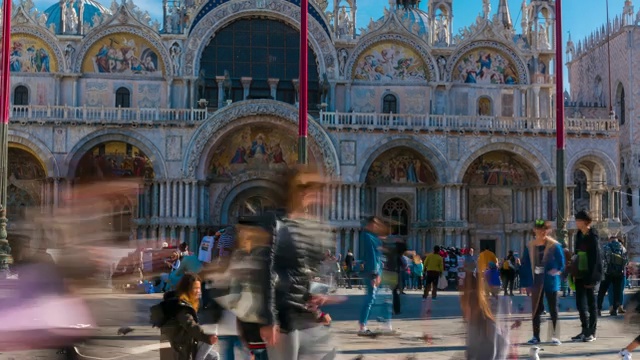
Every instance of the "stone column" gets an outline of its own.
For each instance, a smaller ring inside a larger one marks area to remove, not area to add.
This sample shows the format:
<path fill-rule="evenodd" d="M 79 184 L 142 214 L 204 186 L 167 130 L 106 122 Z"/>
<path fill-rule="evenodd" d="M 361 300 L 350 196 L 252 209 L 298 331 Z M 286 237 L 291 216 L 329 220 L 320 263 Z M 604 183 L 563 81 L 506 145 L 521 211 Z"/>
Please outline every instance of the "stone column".
<path fill-rule="evenodd" d="M 594 217 L 594 221 L 598 221 L 602 220 L 602 208 L 601 204 L 602 200 L 602 191 L 600 190 L 591 190 L 590 192 L 589 190 L 591 201 L 591 209 Z M 637 201 L 633 200 L 632 204 L 637 204 Z"/>
<path fill-rule="evenodd" d="M 152 217 L 159 217 L 159 199 L 160 201 L 159 195 L 160 185 L 157 181 L 152 184 L 153 195 L 152 200 Z"/>
<path fill-rule="evenodd" d="M 343 194 L 343 190 L 344 186 L 342 184 L 338 184 L 337 187 L 337 203 L 338 207 L 337 209 L 338 213 L 337 218 L 338 216 L 338 220 L 344 220 L 344 209 Z"/>
<path fill-rule="evenodd" d="M 468 211 L 467 188 L 463 186 L 461 190 L 461 220 L 465 221 L 467 220 L 468 212 Z"/>
<path fill-rule="evenodd" d="M 175 225 L 171 225 L 170 228 L 170 232 L 169 236 L 171 241 L 170 245 L 173 245 L 173 243 L 176 239 L 177 241 L 177 234 L 176 227 Z M 177 243 L 176 245 L 178 245 Z"/>
<path fill-rule="evenodd" d="M 172 90 L 173 85 L 173 81 L 174 79 L 170 77 L 168 77 L 167 79 L 166 77 L 167 95 L 167 99 L 168 107 L 173 107 Z M 132 106 L 137 106 L 133 104 L 133 94 L 131 94 Z"/>
<path fill-rule="evenodd" d="M 54 74 L 55 82 L 55 93 L 54 104 L 52 105 L 60 105 L 61 100 L 60 97 L 61 93 L 62 95 L 62 91 L 61 80 L 62 76 L 58 74 L 56 74 L 55 76 Z"/>
<path fill-rule="evenodd" d="M 330 201 L 331 207 L 331 214 L 330 219 L 333 220 L 337 218 L 336 216 L 337 212 L 336 209 L 337 205 L 336 196 L 336 185 L 334 184 L 329 184 L 331 195 L 331 203 Z"/>
<path fill-rule="evenodd" d="M 342 233 L 342 229 L 337 229 L 336 232 L 336 248 L 334 253 L 336 253 L 342 248 L 343 240 Z"/>
<path fill-rule="evenodd" d="M 197 221 L 198 217 L 198 205 L 197 198 L 199 189 L 198 182 L 196 181 L 192 181 L 191 184 L 192 189 L 191 196 L 191 213 L 190 217 L 195 218 Z"/>
<path fill-rule="evenodd" d="M 243 87 L 243 100 L 247 100 L 249 96 L 250 92 L 250 86 L 252 82 L 252 77 L 241 77 L 241 80 L 240 80 Z"/>
<path fill-rule="evenodd" d="M 540 88 L 539 86 L 535 86 L 533 87 L 534 95 L 534 113 L 533 115 L 535 119 L 540 118 Z"/>
<path fill-rule="evenodd" d="M 59 207 L 60 183 L 61 178 L 55 178 L 54 181 L 53 197 L 53 201 L 54 209 L 56 209 Z"/>
<path fill-rule="evenodd" d="M 345 112 L 353 112 L 353 110 L 351 104 L 351 84 L 349 83 L 347 83 L 345 87 L 346 87 L 345 92 Z"/>
<path fill-rule="evenodd" d="M 277 86 L 279 82 L 279 79 L 275 78 L 269 78 L 267 81 L 270 88 L 270 94 L 273 100 L 276 100 L 277 96 Z"/>
<path fill-rule="evenodd" d="M 162 181 L 157 183 L 157 184 L 159 188 L 159 217 L 161 217 L 162 218 L 166 216 L 166 181 L 164 180 Z"/>
<path fill-rule="evenodd" d="M 225 77 L 223 76 L 216 76 L 216 81 L 218 88 L 218 100 L 217 98 L 218 103 L 217 107 L 221 109 L 224 105 L 225 100 L 224 85 Z M 205 94 L 201 94 L 202 97 Z M 199 100 L 198 98 L 196 101 Z"/>
<path fill-rule="evenodd" d="M 178 197 L 178 210 L 176 216 L 181 218 L 184 217 L 184 204 L 185 206 L 184 199 L 184 182 L 182 181 L 177 181 Z"/>
<path fill-rule="evenodd" d="M 330 82 L 330 90 L 329 97 L 330 95 L 330 100 L 328 104 L 328 111 L 336 111 L 336 89 L 337 85 L 335 81 Z"/>
<path fill-rule="evenodd" d="M 567 208 L 568 206 L 566 213 L 569 217 L 568 221 L 574 219 L 575 213 L 574 195 L 575 185 L 568 185 L 566 190 L 567 196 Z"/>
<path fill-rule="evenodd" d="M 356 186 L 355 209 L 355 219 L 359 221 L 361 218 L 361 210 L 362 184 L 358 183 Z"/>
<path fill-rule="evenodd" d="M 299 100 L 299 79 L 292 79 L 292 83 L 294 87 L 295 93 L 295 102 L 296 106 L 298 106 Z"/>
<path fill-rule="evenodd" d="M 354 228 L 353 241 L 353 248 L 351 249 L 353 252 L 353 253 L 356 258 L 358 257 L 359 248 L 360 236 L 360 231 L 357 227 L 355 230 Z"/>
<path fill-rule="evenodd" d="M 355 220 L 357 219 L 355 215 L 355 207 L 357 199 L 356 194 L 356 187 L 357 185 L 352 184 L 349 186 L 350 192 L 350 209 L 349 220 Z"/>
<path fill-rule="evenodd" d="M 171 199 L 171 208 L 172 210 L 170 216 L 175 218 L 178 214 L 177 210 L 178 204 L 178 181 L 172 180 L 171 183 L 172 190 L 171 191 L 172 195 Z"/>

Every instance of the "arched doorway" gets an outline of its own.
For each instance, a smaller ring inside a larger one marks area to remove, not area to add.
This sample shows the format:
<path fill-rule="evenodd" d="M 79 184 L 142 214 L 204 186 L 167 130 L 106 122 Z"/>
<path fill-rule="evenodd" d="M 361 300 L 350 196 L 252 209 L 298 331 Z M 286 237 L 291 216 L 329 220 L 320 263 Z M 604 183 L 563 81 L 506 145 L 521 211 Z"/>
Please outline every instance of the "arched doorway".
<path fill-rule="evenodd" d="M 363 213 L 380 216 L 391 222 L 393 235 L 398 235 L 405 239 L 410 248 L 421 252 L 425 250 L 435 241 L 427 230 L 430 221 L 441 218 L 441 212 L 435 204 L 440 200 L 439 190 L 434 187 L 437 183 L 437 177 L 432 165 L 424 156 L 414 149 L 404 146 L 398 146 L 385 151 L 374 160 L 367 171 L 363 197 Z"/>
<path fill-rule="evenodd" d="M 108 141 L 95 146 L 85 153 L 80 160 L 75 170 L 75 181 L 79 183 L 95 181 L 105 181 L 126 178 L 137 178 L 149 181 L 155 177 L 152 161 L 142 150 L 128 143 L 120 141 Z M 124 243 L 129 241 L 133 235 L 133 220 L 138 205 L 144 194 L 140 194 L 138 199 L 123 195 L 106 199 L 109 204 L 111 216 L 110 224 L 113 232 L 114 238 Z"/>
<path fill-rule="evenodd" d="M 608 187 L 606 172 L 604 167 L 600 159 L 594 156 L 589 156 L 579 160 L 575 165 L 573 169 L 573 183 L 574 187 L 573 191 L 569 194 L 570 198 L 568 204 L 571 215 L 575 215 L 578 211 L 584 210 L 590 212 L 596 221 L 613 217 L 615 205 L 610 202 L 615 198 L 614 189 Z"/>
<path fill-rule="evenodd" d="M 230 224 L 237 224 L 239 217 L 244 217 L 261 216 L 277 210 L 282 207 L 282 196 L 273 189 L 261 186 L 255 186 L 257 187 L 250 188 L 242 192 L 236 196 L 229 207 L 228 222 Z"/>
<path fill-rule="evenodd" d="M 7 204 L 7 216 L 13 226 L 17 222 L 25 220 L 27 210 L 31 208 L 37 208 L 42 205 L 43 185 L 46 178 L 46 170 L 41 160 L 28 149 L 16 144 L 10 144 L 8 150 L 8 175 Z"/>
<path fill-rule="evenodd" d="M 466 171 L 463 180 L 468 189 L 467 202 L 468 215 L 471 240 L 471 244 L 477 248 L 486 247 L 497 250 L 497 256 L 505 256 L 508 250 L 520 251 L 523 245 L 530 237 L 530 223 L 537 218 L 549 218 L 548 195 L 542 191 L 539 177 L 531 165 L 523 157 L 507 151 L 491 151 L 476 158 Z"/>

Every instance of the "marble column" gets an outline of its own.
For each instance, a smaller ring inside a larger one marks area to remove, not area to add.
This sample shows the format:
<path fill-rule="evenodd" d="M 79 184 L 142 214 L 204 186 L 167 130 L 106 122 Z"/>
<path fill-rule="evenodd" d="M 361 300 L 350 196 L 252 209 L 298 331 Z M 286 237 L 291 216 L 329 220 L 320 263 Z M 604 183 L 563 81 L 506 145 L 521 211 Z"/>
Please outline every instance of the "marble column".
<path fill-rule="evenodd" d="M 160 191 L 160 183 L 156 181 L 152 185 L 153 192 L 152 203 L 152 217 L 158 217 L 160 216 L 159 212 L 160 208 L 159 209 Z"/>
<path fill-rule="evenodd" d="M 197 199 L 199 189 L 198 182 L 196 181 L 192 181 L 191 184 L 191 213 L 190 217 L 195 219 L 197 222 L 198 216 L 198 203 Z"/>
<path fill-rule="evenodd" d="M 55 178 L 54 181 L 53 197 L 53 201 L 54 209 L 56 209 L 60 206 L 59 202 L 60 188 L 60 178 Z"/>
<path fill-rule="evenodd" d="M 575 185 L 569 185 L 566 190 L 567 198 L 567 209 L 566 213 L 569 217 L 568 221 L 574 219 L 575 213 L 574 195 Z"/>
<path fill-rule="evenodd" d="M 461 190 L 461 220 L 465 221 L 467 220 L 468 212 L 468 203 L 467 194 L 468 190 L 467 188 L 463 186 Z"/>
<path fill-rule="evenodd" d="M 535 86 L 533 87 L 534 97 L 534 114 L 533 114 L 536 119 L 540 118 L 540 88 L 539 86 Z"/>
<path fill-rule="evenodd" d="M 159 190 L 159 201 L 158 205 L 159 209 L 159 217 L 163 218 L 164 217 L 166 216 L 165 210 L 166 198 L 166 185 L 165 187 L 166 181 L 162 181 L 157 183 Z"/>
<path fill-rule="evenodd" d="M 346 87 L 345 92 L 345 112 L 353 112 L 352 106 L 351 103 L 351 84 L 349 83 L 347 83 L 345 87 Z"/>
<path fill-rule="evenodd" d="M 243 100 L 247 100 L 249 96 L 250 92 L 250 86 L 252 82 L 252 77 L 241 77 L 241 79 L 240 80 L 243 87 Z"/>
<path fill-rule="evenodd" d="M 225 99 L 224 85 L 225 77 L 223 76 L 216 76 L 216 82 L 218 86 L 218 100 L 217 98 L 218 103 L 217 107 L 221 109 L 224 105 Z M 202 97 L 205 94 L 201 94 Z"/>
<path fill-rule="evenodd" d="M 172 191 L 172 201 L 171 206 L 172 204 L 172 210 L 170 216 L 172 217 L 176 217 L 178 213 L 177 211 L 178 203 L 178 181 L 174 180 L 173 179 L 171 183 Z"/>
<path fill-rule="evenodd" d="M 166 77 L 167 95 L 167 100 L 168 106 L 166 107 L 173 108 L 173 98 L 172 94 L 173 82 L 174 79 L 170 77 L 168 77 L 167 79 Z M 133 95 L 132 97 L 131 102 L 133 102 Z"/>
<path fill-rule="evenodd" d="M 611 188 L 609 191 L 609 199 L 610 217 L 616 221 L 619 220 L 618 211 L 619 210 L 615 208 L 616 203 L 615 199 L 618 194 L 616 190 L 616 188 Z"/>
<path fill-rule="evenodd" d="M 184 182 L 182 181 L 177 181 L 178 197 L 178 210 L 176 214 L 174 215 L 180 218 L 184 217 Z"/>
<path fill-rule="evenodd" d="M 277 99 L 277 88 L 279 81 L 279 79 L 277 78 L 268 78 L 267 81 L 270 88 L 270 95 L 274 101 L 275 100 Z"/>
<path fill-rule="evenodd" d="M 356 185 L 352 184 L 349 185 L 350 201 L 350 207 L 349 220 L 355 220 L 357 219 L 355 215 L 355 207 L 357 199 L 356 194 Z"/>
<path fill-rule="evenodd" d="M 58 74 L 56 74 L 55 76 L 54 74 L 55 82 L 55 88 L 54 86 L 55 92 L 54 90 L 55 95 L 54 100 L 54 104 L 52 105 L 60 105 L 61 101 L 60 95 L 62 94 L 62 82 L 61 80 L 62 76 Z"/>
<path fill-rule="evenodd" d="M 355 207 L 355 219 L 360 221 L 361 217 L 361 210 L 362 184 L 358 183 L 356 186 Z"/>
<path fill-rule="evenodd" d="M 342 248 L 343 240 L 342 233 L 342 229 L 337 229 L 336 232 L 336 248 L 334 253 L 337 253 Z"/>
<path fill-rule="evenodd" d="M 358 258 L 360 241 L 360 231 L 357 227 L 355 230 L 354 228 L 353 243 L 353 248 L 350 250 L 352 250 L 355 257 Z"/>

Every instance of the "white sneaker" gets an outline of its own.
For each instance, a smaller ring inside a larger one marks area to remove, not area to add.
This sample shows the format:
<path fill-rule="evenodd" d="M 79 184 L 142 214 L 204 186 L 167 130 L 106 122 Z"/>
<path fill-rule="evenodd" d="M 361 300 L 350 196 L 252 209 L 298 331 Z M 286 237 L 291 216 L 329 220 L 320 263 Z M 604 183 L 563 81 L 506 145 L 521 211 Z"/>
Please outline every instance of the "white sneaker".
<path fill-rule="evenodd" d="M 622 360 L 632 360 L 632 354 L 627 350 L 625 349 L 621 351 L 618 353 L 620 354 L 618 355 L 622 357 Z"/>
<path fill-rule="evenodd" d="M 551 340 L 551 344 L 555 346 L 559 346 L 563 344 L 562 343 L 558 338 L 552 338 Z"/>

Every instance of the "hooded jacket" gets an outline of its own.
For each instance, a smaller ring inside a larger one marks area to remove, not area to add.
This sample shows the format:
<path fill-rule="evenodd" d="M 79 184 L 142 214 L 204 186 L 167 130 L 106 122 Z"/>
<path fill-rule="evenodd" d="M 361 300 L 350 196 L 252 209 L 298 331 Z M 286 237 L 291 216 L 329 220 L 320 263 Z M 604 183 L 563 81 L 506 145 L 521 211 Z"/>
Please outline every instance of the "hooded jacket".
<path fill-rule="evenodd" d="M 521 287 L 526 288 L 533 287 L 535 266 L 544 266 L 544 291 L 549 292 L 556 292 L 560 290 L 561 280 L 561 275 L 565 270 L 565 263 L 564 252 L 560 243 L 550 237 L 546 237 L 545 246 L 542 264 L 538 264 L 536 256 L 537 252 L 535 242 L 535 240 L 530 241 L 525 248 L 522 261 L 522 265 L 520 269 L 520 277 Z M 553 270 L 559 271 L 554 275 L 549 274 Z"/>
<path fill-rule="evenodd" d="M 189 360 L 193 358 L 196 351 L 198 342 L 210 343 L 210 335 L 206 334 L 203 329 L 198 323 L 197 311 L 188 303 L 179 299 L 174 291 L 165 293 L 162 308 L 165 315 L 166 321 L 160 328 L 161 334 L 161 340 L 169 341 L 171 345 L 171 349 L 162 349 L 160 359 L 184 360 Z"/>

